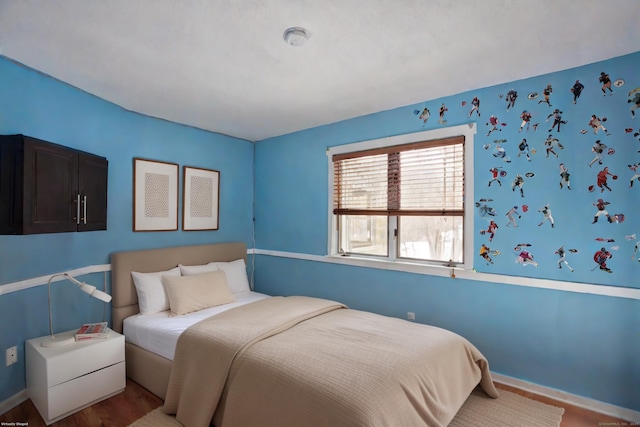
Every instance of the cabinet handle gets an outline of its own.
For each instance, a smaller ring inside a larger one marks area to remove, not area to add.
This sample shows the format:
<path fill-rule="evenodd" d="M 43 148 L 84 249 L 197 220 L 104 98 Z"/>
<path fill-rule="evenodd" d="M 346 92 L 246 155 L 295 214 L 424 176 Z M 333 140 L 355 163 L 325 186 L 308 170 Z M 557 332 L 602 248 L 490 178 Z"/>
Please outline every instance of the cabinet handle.
<path fill-rule="evenodd" d="M 79 224 L 80 224 L 80 194 L 77 194 L 76 203 L 76 223 Z"/>
<path fill-rule="evenodd" d="M 82 219 L 84 224 L 86 225 L 87 221 L 87 197 L 85 194 L 83 197 L 83 217 Z"/>

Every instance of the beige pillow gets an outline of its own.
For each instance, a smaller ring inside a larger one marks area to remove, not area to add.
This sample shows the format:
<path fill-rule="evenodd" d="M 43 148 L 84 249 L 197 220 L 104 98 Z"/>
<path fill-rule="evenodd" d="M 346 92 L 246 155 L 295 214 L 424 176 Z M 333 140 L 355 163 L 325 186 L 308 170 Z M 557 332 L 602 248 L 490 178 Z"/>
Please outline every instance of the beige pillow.
<path fill-rule="evenodd" d="M 175 277 L 173 276 L 163 276 L 162 280 L 169 302 L 170 309 L 173 315 L 182 315 L 207 308 L 234 302 L 235 298 L 227 285 L 226 276 L 223 271 L 215 271 L 196 275 Z"/>

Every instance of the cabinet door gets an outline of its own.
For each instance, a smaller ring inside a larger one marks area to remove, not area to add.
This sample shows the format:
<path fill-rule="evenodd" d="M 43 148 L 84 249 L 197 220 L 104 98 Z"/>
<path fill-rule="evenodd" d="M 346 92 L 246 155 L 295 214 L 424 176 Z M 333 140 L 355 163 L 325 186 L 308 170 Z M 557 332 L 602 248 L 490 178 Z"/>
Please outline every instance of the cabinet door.
<path fill-rule="evenodd" d="M 25 138 L 24 153 L 24 187 L 23 234 L 76 231 L 76 226 L 78 177 L 77 172 L 78 153 L 53 144 L 48 144 L 29 138 Z"/>
<path fill-rule="evenodd" d="M 16 138 L 2 136 L 0 139 L 0 153 L 0 234 L 22 234 L 23 210 L 23 177 L 24 149 L 21 143 L 15 143 Z"/>
<path fill-rule="evenodd" d="M 80 154 L 78 160 L 78 192 L 80 196 L 80 215 L 77 227 L 78 231 L 107 230 L 107 192 L 108 170 L 108 161 L 104 158 L 86 154 Z"/>

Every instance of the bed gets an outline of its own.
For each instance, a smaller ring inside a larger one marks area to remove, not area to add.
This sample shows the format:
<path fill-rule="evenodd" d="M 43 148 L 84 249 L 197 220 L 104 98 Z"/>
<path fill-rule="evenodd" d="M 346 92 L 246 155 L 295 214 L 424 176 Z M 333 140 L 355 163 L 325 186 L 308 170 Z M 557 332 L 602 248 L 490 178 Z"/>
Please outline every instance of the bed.
<path fill-rule="evenodd" d="M 232 242 L 112 253 L 112 328 L 118 332 L 125 332 L 126 369 L 128 377 L 164 400 L 164 410 L 187 426 L 208 425 L 210 421 L 220 427 L 258 425 L 298 426 L 303 425 L 360 426 L 415 425 L 446 426 L 474 388 L 479 384 L 490 397 L 497 397 L 486 359 L 471 343 L 454 333 L 437 328 L 348 308 L 339 302 L 301 296 L 281 297 L 230 288 L 234 296 L 231 302 L 175 316 L 164 313 L 140 315 L 140 307 L 150 305 L 142 292 L 140 304 L 132 273 L 149 273 L 173 271 L 179 266 L 193 266 L 191 278 L 162 278 L 171 283 L 195 283 L 215 273 L 197 274 L 201 266 L 216 264 L 221 266 L 247 260 L 245 243 Z M 170 331 L 136 332 L 130 324 L 173 322 L 167 329 L 177 331 L 172 337 Z"/>

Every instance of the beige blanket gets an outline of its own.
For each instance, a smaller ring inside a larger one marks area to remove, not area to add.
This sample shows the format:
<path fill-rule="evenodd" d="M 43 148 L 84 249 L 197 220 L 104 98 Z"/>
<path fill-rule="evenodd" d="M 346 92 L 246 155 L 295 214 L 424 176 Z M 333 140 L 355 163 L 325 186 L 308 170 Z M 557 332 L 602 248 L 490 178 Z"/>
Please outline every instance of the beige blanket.
<path fill-rule="evenodd" d="M 446 330 L 346 308 L 337 302 L 307 297 L 273 297 L 225 312 L 194 325 L 182 334 L 178 342 L 164 408 L 166 413 L 173 414 L 186 426 L 207 426 L 214 416 L 215 425 L 222 427 L 274 426 L 283 427 L 318 426 L 447 426 L 478 382 L 491 397 L 498 397 L 490 376 L 487 361 L 477 349 L 462 337 Z"/>

